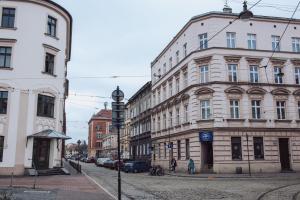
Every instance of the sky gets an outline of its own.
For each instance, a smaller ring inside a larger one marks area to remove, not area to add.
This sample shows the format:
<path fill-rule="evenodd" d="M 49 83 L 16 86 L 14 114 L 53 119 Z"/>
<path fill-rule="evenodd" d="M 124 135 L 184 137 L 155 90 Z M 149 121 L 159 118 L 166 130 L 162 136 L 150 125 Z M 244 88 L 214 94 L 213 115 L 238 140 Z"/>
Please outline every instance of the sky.
<path fill-rule="evenodd" d="M 109 108 L 112 100 L 109 98 L 113 90 L 119 85 L 125 94 L 125 98 L 129 99 L 138 89 L 151 79 L 150 74 L 151 71 L 150 64 L 155 58 L 187 22 L 193 16 L 212 11 L 221 11 L 224 6 L 224 0 L 112 0 L 53 0 L 69 11 L 73 17 L 73 29 L 72 56 L 71 60 L 68 64 L 68 75 L 70 82 L 70 94 L 68 98 L 66 106 L 67 116 L 67 133 L 72 139 L 67 142 L 75 142 L 79 139 L 83 140 L 87 140 L 88 136 L 88 122 L 93 114 L 104 108 L 104 102 L 108 102 Z M 299 0 L 262 0 L 259 4 L 252 9 L 254 14 L 271 16 L 290 17 Z M 228 0 L 228 4 L 233 10 L 233 12 L 238 13 L 242 10 L 242 4 L 243 0 Z M 111 76 L 137 76 L 139 77 L 106 78 Z M 294 18 L 300 18 L 300 10 L 299 9 Z M 257 0 L 248 1 L 250 5 L 256 2 Z M 75 78 L 78 77 L 96 77 L 100 78 Z"/>

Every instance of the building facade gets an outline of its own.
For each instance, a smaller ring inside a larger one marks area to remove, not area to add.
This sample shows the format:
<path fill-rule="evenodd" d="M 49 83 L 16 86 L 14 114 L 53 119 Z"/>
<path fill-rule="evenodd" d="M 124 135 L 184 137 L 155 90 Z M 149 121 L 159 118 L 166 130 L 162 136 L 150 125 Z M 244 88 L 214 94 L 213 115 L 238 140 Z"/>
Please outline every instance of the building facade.
<path fill-rule="evenodd" d="M 151 160 L 151 82 L 148 82 L 138 91 L 130 98 L 126 106 L 129 113 L 128 113 L 126 121 L 130 120 L 130 159 L 136 160 L 140 160 L 149 161 Z"/>
<path fill-rule="evenodd" d="M 238 20 L 238 14 L 231 13 L 229 8 L 229 12 L 212 12 L 193 17 L 180 31 L 152 63 L 152 144 L 154 151 L 152 158 L 153 162 L 168 168 L 170 159 L 174 157 L 177 161 L 179 171 L 187 171 L 187 159 L 192 158 L 195 162 L 196 172 L 235 173 L 238 168 L 242 168 L 242 172 L 248 172 L 250 166 L 252 172 L 278 172 L 282 170 L 289 170 L 300 171 L 300 36 L 300 20 L 292 20 L 280 42 L 280 38 L 290 19 L 277 17 L 255 16 L 248 21 Z M 224 30 L 219 32 L 225 25 L 230 25 Z"/>
<path fill-rule="evenodd" d="M 64 139 L 69 139 L 65 135 L 65 100 L 68 94 L 67 64 L 70 59 L 71 51 L 72 27 L 72 18 L 68 11 L 59 5 L 51 1 L 23 0 L 2 0 L 0 4 L 1 27 L 0 32 L 0 175 L 7 175 L 13 173 L 16 175 L 23 175 L 26 168 L 46 169 L 61 166 L 61 160 L 64 150 Z"/>
<path fill-rule="evenodd" d="M 129 159 L 130 157 L 130 135 L 131 125 L 130 127 L 131 121 L 129 116 L 130 112 L 129 114 L 130 109 L 130 105 L 128 103 L 125 107 L 125 116 L 124 127 L 125 128 L 121 129 L 120 135 L 121 153 L 121 158 L 124 159 Z"/>
<path fill-rule="evenodd" d="M 114 160 L 118 159 L 118 154 L 117 149 L 118 145 L 117 140 L 117 134 L 115 133 L 108 133 L 103 139 L 103 143 L 102 141 L 103 147 L 103 154 L 102 152 L 103 157 L 112 158 L 110 159 Z"/>
<path fill-rule="evenodd" d="M 106 152 L 104 151 L 103 140 L 110 132 L 111 128 L 112 120 L 112 111 L 107 109 L 102 109 L 104 110 L 100 110 L 97 114 L 93 115 L 89 121 L 89 125 L 88 146 L 88 155 L 91 156 L 98 158 L 98 157 L 102 157 L 106 155 Z"/>

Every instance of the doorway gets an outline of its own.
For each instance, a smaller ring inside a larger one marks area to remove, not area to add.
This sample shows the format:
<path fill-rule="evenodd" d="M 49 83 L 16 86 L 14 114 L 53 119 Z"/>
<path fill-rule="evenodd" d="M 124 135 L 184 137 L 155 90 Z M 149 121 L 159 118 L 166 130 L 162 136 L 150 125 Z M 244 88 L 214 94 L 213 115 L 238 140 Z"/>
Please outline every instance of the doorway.
<path fill-rule="evenodd" d="M 202 154 L 201 152 L 202 158 L 202 171 L 205 172 L 212 172 L 213 170 L 213 146 L 212 142 L 203 142 L 202 141 L 201 146 Z"/>
<path fill-rule="evenodd" d="M 36 138 L 35 140 L 34 138 L 33 151 L 33 161 L 37 169 L 48 169 L 49 167 L 49 162 L 50 144 L 50 139 L 42 139 Z"/>
<path fill-rule="evenodd" d="M 291 170 L 290 165 L 290 160 L 289 143 L 289 139 L 287 138 L 279 138 L 279 151 L 280 155 L 281 169 L 284 170 Z"/>

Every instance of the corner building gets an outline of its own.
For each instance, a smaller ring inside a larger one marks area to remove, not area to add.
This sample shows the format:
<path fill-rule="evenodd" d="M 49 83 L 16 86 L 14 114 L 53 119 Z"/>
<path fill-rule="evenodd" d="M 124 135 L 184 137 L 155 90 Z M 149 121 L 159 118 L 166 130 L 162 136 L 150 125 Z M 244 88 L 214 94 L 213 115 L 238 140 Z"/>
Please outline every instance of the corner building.
<path fill-rule="evenodd" d="M 248 21 L 236 20 L 239 16 L 230 12 L 212 12 L 193 17 L 180 31 L 151 64 L 152 77 L 152 130 L 151 134 L 153 151 L 152 160 L 167 169 L 172 156 L 176 159 L 179 171 L 187 171 L 187 161 L 190 156 L 195 162 L 196 172 L 235 173 L 238 168 L 242 168 L 243 173 L 247 173 L 249 164 L 253 173 L 266 172 L 277 172 L 288 170 L 300 171 L 300 25 L 300 20 L 293 20 L 279 44 L 279 39 L 290 19 L 278 17 L 255 16 Z M 228 24 L 232 24 L 211 39 L 219 30 Z M 274 49 L 275 55 L 269 59 Z"/>
<path fill-rule="evenodd" d="M 49 169 L 56 167 L 61 167 L 62 163 L 61 161 L 64 150 L 64 140 L 69 138 L 65 135 L 66 129 L 65 100 L 68 94 L 67 65 L 71 55 L 72 23 L 72 18 L 68 11 L 59 5 L 51 1 L 27 0 L 2 0 L 0 3 L 0 16 L 1 20 L 0 35 L 0 175 L 10 175 L 12 172 L 15 175 L 23 175 L 26 168 Z"/>

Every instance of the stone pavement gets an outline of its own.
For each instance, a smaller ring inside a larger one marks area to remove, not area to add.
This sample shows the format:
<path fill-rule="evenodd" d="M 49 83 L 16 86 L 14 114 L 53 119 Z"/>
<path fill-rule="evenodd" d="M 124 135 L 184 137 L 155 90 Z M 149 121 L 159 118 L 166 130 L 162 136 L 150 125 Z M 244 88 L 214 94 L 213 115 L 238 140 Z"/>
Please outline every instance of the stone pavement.
<path fill-rule="evenodd" d="M 35 191 L 33 188 L 34 177 L 17 177 L 13 179 L 13 188 L 9 187 L 11 181 L 9 177 L 4 177 L 0 178 L 0 194 L 5 190 L 11 191 L 15 199 L 20 200 L 58 200 L 113 200 L 113 198 L 83 175 L 73 175 L 69 176 L 53 176 L 37 177 L 37 182 Z"/>

